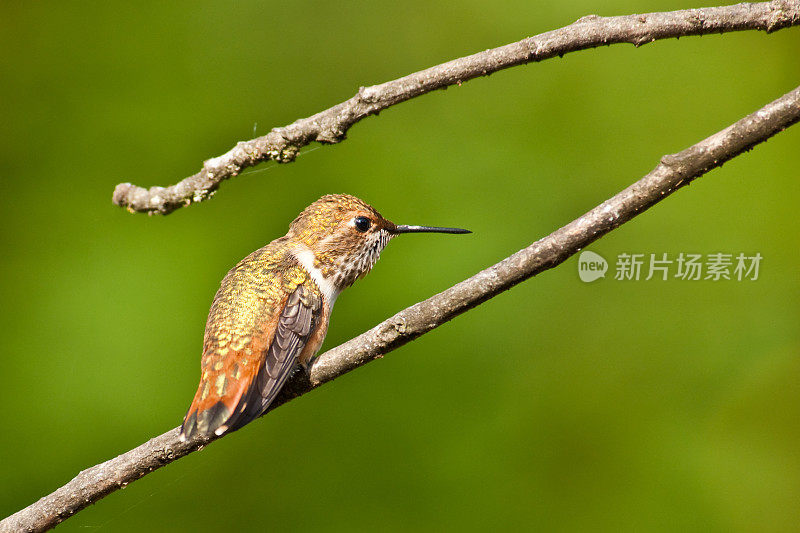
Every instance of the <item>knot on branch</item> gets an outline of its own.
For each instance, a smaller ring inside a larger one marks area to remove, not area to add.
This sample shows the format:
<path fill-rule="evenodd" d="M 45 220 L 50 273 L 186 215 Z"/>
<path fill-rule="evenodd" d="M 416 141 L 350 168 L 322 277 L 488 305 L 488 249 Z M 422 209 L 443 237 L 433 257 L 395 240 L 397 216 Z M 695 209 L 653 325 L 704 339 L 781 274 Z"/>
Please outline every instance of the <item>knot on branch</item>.
<path fill-rule="evenodd" d="M 660 164 L 666 167 L 671 171 L 680 173 L 682 166 L 682 159 L 680 154 L 668 154 L 661 157 Z"/>
<path fill-rule="evenodd" d="M 396 332 L 400 335 L 405 334 L 407 330 L 406 319 L 401 316 L 395 318 L 392 322 L 392 326 Z"/>
<path fill-rule="evenodd" d="M 576 20 L 575 24 L 594 22 L 604 18 L 596 14 L 588 14 Z"/>
<path fill-rule="evenodd" d="M 372 104 L 378 102 L 380 99 L 380 89 L 375 86 L 366 87 L 362 86 L 363 87 L 359 87 L 358 94 L 358 99 L 363 103 Z"/>
<path fill-rule="evenodd" d="M 688 22 L 697 28 L 702 30 L 706 24 L 706 18 L 702 10 L 692 10 L 691 16 L 687 18 Z"/>
<path fill-rule="evenodd" d="M 800 9 L 800 1 L 794 0 L 773 0 L 770 4 L 770 14 L 765 30 L 768 34 L 786 27 L 797 24 L 800 19 L 800 15 L 797 10 Z"/>
<path fill-rule="evenodd" d="M 321 130 L 317 135 L 315 141 L 326 144 L 336 144 L 346 139 L 346 132 L 343 128 L 332 126 Z"/>
<path fill-rule="evenodd" d="M 299 150 L 297 146 L 290 145 L 280 149 L 270 150 L 266 152 L 268 158 L 282 164 L 294 162 L 298 154 Z"/>

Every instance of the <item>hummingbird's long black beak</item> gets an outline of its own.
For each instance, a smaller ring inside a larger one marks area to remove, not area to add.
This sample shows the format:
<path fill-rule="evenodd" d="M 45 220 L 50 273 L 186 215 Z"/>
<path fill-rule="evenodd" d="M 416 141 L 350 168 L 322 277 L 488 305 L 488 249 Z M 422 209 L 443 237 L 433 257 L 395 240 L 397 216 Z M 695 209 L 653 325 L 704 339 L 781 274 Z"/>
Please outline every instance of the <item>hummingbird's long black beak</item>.
<path fill-rule="evenodd" d="M 396 225 L 393 233 L 397 234 L 406 233 L 436 233 L 459 234 L 466 234 L 473 233 L 469 230 L 457 228 L 423 226 L 405 225 Z"/>

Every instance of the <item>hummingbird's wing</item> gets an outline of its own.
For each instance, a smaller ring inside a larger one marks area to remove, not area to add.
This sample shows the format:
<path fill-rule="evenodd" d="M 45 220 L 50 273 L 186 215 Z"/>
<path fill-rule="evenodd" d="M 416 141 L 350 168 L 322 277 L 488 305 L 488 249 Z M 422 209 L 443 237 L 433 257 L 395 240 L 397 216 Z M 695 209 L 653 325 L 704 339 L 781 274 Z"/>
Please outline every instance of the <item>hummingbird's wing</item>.
<path fill-rule="evenodd" d="M 263 414 L 285 383 L 300 356 L 309 357 L 320 347 L 327 325 L 321 292 L 303 269 L 298 265 L 285 269 L 268 271 L 257 289 L 238 266 L 224 280 L 213 304 L 206 330 L 201 383 L 184 421 L 181 432 L 182 438 L 190 438 L 196 433 L 221 435 L 226 432 L 238 429 Z"/>
<path fill-rule="evenodd" d="M 322 309 L 321 298 L 316 297 L 311 290 L 307 290 L 305 285 L 299 285 L 287 299 L 276 328 L 275 335 L 257 375 L 240 401 L 234 415 L 223 425 L 232 431 L 240 428 L 263 414 L 282 388 L 313 333 L 320 325 L 320 317 Z"/>

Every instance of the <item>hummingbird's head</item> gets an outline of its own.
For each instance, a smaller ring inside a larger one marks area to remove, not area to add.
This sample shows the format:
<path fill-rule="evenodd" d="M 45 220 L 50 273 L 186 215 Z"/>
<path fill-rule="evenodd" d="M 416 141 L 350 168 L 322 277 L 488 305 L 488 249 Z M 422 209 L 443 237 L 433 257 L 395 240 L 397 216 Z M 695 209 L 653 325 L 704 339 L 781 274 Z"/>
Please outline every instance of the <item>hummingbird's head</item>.
<path fill-rule="evenodd" d="M 324 196 L 306 208 L 291 224 L 288 236 L 313 252 L 314 267 L 320 270 L 324 277 L 331 280 L 340 291 L 368 273 L 377 261 L 382 250 L 391 239 L 402 233 L 427 232 L 452 233 L 471 233 L 463 229 L 397 225 L 386 219 L 369 204 L 351 195 L 338 194 Z"/>

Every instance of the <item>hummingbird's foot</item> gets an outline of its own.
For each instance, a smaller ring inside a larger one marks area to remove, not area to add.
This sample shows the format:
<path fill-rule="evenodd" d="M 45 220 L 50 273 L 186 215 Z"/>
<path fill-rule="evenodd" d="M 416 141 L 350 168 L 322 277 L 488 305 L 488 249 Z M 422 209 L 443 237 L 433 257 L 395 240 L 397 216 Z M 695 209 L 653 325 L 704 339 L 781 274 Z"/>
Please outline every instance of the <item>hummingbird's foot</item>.
<path fill-rule="evenodd" d="M 300 363 L 300 366 L 303 370 L 307 378 L 311 379 L 311 368 L 315 359 L 316 358 L 312 358 L 307 361 L 308 362 L 302 363 Z"/>

